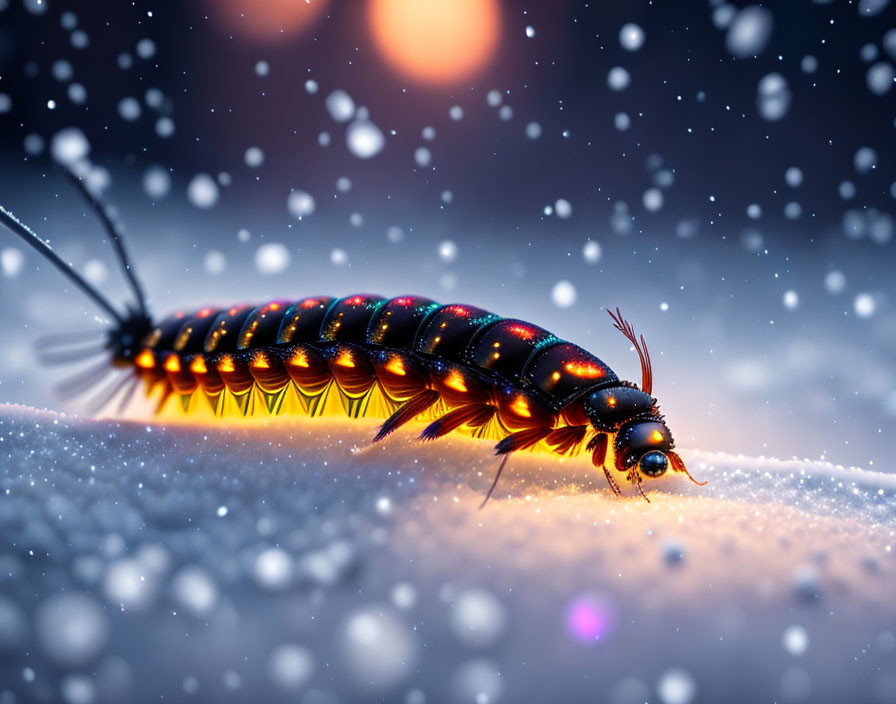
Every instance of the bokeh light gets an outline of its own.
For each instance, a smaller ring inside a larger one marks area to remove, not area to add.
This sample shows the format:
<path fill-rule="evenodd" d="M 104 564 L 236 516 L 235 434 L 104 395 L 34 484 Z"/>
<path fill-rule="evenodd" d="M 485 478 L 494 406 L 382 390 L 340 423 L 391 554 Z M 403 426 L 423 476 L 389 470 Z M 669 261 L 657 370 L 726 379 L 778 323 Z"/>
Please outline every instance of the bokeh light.
<path fill-rule="evenodd" d="M 371 0 L 369 18 L 374 44 L 388 64 L 406 77 L 421 83 L 440 84 L 451 84 L 470 77 L 485 66 L 497 48 L 500 31 L 500 9 L 496 0 L 454 0 L 447 2 L 440 0 Z"/>
<path fill-rule="evenodd" d="M 211 16 L 215 18 L 224 29 L 238 37 L 257 42 L 266 42 L 286 40 L 295 36 L 309 27 L 321 16 L 328 5 L 328 0 L 209 0 L 207 4 Z"/>
<path fill-rule="evenodd" d="M 604 639 L 612 633 L 615 627 L 616 619 L 616 609 L 607 597 L 598 593 L 583 593 L 572 600 L 567 609 L 565 622 L 569 634 L 578 641 L 584 644 L 593 644 Z"/>

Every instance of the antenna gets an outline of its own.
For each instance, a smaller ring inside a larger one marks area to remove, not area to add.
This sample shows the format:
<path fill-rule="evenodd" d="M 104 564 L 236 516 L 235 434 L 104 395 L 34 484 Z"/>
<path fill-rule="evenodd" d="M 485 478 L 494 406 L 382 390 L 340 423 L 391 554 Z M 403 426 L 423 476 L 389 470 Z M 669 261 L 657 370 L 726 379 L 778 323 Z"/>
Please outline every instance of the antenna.
<path fill-rule="evenodd" d="M 123 272 L 136 298 L 139 311 L 143 317 L 147 317 L 146 299 L 140 283 L 131 265 L 120 230 L 107 214 L 105 206 L 91 192 L 82 178 L 76 175 L 65 165 L 59 164 L 60 168 L 91 207 L 110 237 Z"/>
<path fill-rule="evenodd" d="M 111 315 L 121 326 L 124 320 L 116 309 L 70 265 L 63 260 L 54 252 L 52 248 L 4 207 L 0 204 L 0 222 L 37 251 L 67 277 L 99 306 Z"/>

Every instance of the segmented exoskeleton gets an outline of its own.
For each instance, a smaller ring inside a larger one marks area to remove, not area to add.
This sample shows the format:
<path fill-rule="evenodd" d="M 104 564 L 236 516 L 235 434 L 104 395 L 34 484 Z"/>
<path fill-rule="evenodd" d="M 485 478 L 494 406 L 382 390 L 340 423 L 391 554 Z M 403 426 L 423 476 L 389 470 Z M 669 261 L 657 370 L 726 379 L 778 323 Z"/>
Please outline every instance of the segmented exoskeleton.
<path fill-rule="evenodd" d="M 441 305 L 425 297 L 408 296 L 386 299 L 375 294 L 273 301 L 260 306 L 240 305 L 225 309 L 206 308 L 191 314 L 178 313 L 154 324 L 147 310 L 144 295 L 131 267 L 118 229 L 79 179 L 70 175 L 96 211 L 109 233 L 138 305 L 122 314 L 8 211 L 0 207 L 0 221 L 38 250 L 115 319 L 101 351 L 108 357 L 95 373 L 79 379 L 70 389 L 95 386 L 111 366 L 131 370 L 123 379 L 162 389 L 159 407 L 174 401 L 186 412 L 206 401 L 215 414 L 323 414 L 335 406 L 351 417 L 378 416 L 386 419 L 373 439 L 376 443 L 413 419 L 430 419 L 419 438 L 430 441 L 460 429 L 475 436 L 499 439 L 494 449 L 503 458 L 483 506 L 493 491 L 510 454 L 540 446 L 562 455 L 587 450 L 615 493 L 621 493 L 610 466 L 625 476 L 644 495 L 642 479 L 660 477 L 670 467 L 692 479 L 678 453 L 652 393 L 652 366 L 645 341 L 617 311 L 610 313 L 616 328 L 631 342 L 641 359 L 642 387 L 622 380 L 599 358 L 535 325 L 462 304 Z M 71 358 L 70 346 L 48 351 L 50 357 Z M 121 390 L 120 384 L 99 397 L 106 404 Z"/>

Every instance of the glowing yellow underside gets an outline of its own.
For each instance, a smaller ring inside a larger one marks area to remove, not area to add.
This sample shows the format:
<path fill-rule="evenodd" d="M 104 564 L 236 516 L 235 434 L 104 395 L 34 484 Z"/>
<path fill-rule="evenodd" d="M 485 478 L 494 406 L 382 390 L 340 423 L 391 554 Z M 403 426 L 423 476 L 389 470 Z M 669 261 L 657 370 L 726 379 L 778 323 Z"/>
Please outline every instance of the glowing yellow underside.
<path fill-rule="evenodd" d="M 147 389 L 147 393 L 162 402 L 156 415 L 176 422 L 187 418 L 196 422 L 245 419 L 269 419 L 273 417 L 312 417 L 389 418 L 402 404 L 388 397 L 377 383 L 361 397 L 352 397 L 345 393 L 335 381 L 331 381 L 321 394 L 307 397 L 291 382 L 276 393 L 263 392 L 257 385 L 238 395 L 225 388 L 214 395 L 198 390 L 190 394 L 172 393 L 163 401 L 164 389 L 162 385 Z M 463 426 L 453 432 L 496 442 L 512 432 L 501 424 L 496 414 L 487 424 L 477 428 Z M 450 410 L 443 401 L 439 401 L 415 418 L 416 422 L 432 422 Z M 554 448 L 542 442 L 530 449 L 554 453 Z M 586 434 L 586 439 L 566 454 L 572 456 L 579 454 L 588 438 Z"/>

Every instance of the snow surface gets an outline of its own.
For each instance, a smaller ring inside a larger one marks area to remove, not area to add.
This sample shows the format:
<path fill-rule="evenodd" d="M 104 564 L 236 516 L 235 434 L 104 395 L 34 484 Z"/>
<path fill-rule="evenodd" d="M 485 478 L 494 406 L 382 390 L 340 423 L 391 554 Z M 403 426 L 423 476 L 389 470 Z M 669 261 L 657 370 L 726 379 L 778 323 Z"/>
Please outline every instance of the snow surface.
<path fill-rule="evenodd" d="M 896 555 L 896 477 L 809 461 L 782 461 L 685 450 L 682 454 L 705 488 L 675 477 L 651 483 L 650 504 L 634 497 L 614 498 L 584 459 L 560 460 L 536 453 L 513 458 L 491 503 L 477 510 L 497 466 L 487 443 L 460 437 L 420 445 L 411 428 L 372 448 L 367 444 L 377 423 L 328 419 L 199 427 L 130 421 L 84 419 L 10 405 L 0 407 L 0 701 L 135 702 L 141 701 L 456 702 L 628 702 L 847 701 L 893 702 L 896 697 Z"/>

